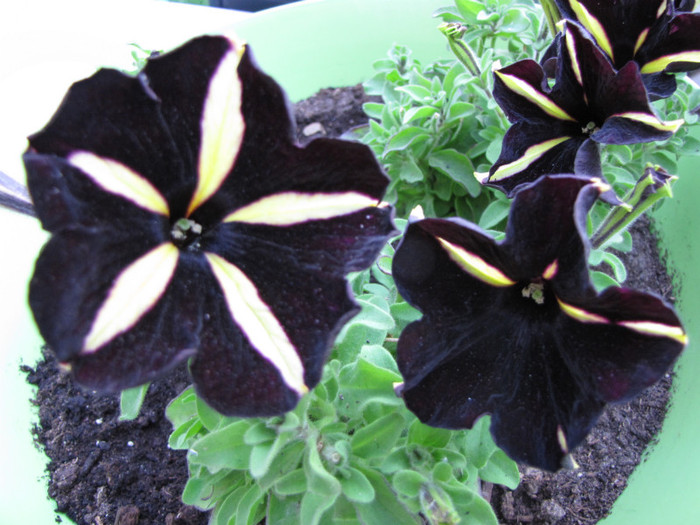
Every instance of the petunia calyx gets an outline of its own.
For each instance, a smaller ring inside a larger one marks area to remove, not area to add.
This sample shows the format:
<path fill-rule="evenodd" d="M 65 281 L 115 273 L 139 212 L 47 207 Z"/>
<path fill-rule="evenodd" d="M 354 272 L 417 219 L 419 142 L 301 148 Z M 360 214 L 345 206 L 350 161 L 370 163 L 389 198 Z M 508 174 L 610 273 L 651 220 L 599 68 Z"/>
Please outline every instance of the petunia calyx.
<path fill-rule="evenodd" d="M 292 141 L 293 125 L 282 89 L 254 65 L 249 47 L 224 37 L 200 37 L 169 53 L 150 60 L 137 78 L 106 69 L 74 85 L 47 126 L 29 139 L 30 146 L 24 157 L 30 190 L 39 219 L 52 236 L 39 255 L 28 298 L 41 333 L 60 361 L 68 365 L 79 384 L 111 392 L 147 382 L 184 360 L 192 358 L 190 369 L 198 392 L 212 406 L 226 415 L 273 415 L 292 409 L 300 397 L 318 382 L 327 353 L 342 325 L 358 310 L 349 293 L 344 274 L 368 267 L 393 231 L 391 207 L 380 204 L 388 182 L 370 151 L 359 144 L 324 138 L 300 149 Z"/>
<path fill-rule="evenodd" d="M 497 241 L 474 225 L 459 219 L 424 219 L 410 224 L 394 258 L 393 275 L 402 296 L 423 313 L 422 319 L 409 325 L 398 338 L 397 361 L 404 380 L 402 395 L 408 408 L 428 425 L 453 429 L 470 428 L 483 414 L 491 414 L 493 440 L 515 460 L 548 470 L 557 470 L 571 451 L 581 443 L 607 403 L 629 400 L 661 377 L 686 345 L 687 337 L 674 311 L 658 296 L 622 288 L 611 288 L 597 294 L 590 282 L 587 265 L 589 244 L 585 234 L 586 214 L 606 186 L 572 175 L 544 176 L 536 182 L 522 187 L 514 198 L 504 241 Z"/>

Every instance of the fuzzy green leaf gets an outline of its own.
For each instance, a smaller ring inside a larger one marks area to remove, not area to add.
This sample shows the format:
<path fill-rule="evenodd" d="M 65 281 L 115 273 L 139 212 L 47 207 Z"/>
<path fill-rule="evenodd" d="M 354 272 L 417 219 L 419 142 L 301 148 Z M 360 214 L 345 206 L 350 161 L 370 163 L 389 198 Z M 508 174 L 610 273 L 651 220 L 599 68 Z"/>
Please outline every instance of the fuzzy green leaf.
<path fill-rule="evenodd" d="M 250 473 L 253 478 L 259 479 L 268 472 L 272 463 L 284 448 L 295 435 L 291 432 L 286 432 L 277 435 L 274 441 L 257 444 L 252 448 L 250 458 Z"/>
<path fill-rule="evenodd" d="M 223 469 L 248 469 L 251 447 L 244 443 L 244 434 L 253 423 L 248 420 L 239 420 L 210 433 L 193 443 L 188 457 L 190 464 L 205 466 L 213 473 Z"/>
<path fill-rule="evenodd" d="M 195 403 L 196 395 L 192 386 L 190 386 L 168 404 L 165 412 L 166 416 L 173 426 L 175 428 L 197 416 L 196 401 Z"/>
<path fill-rule="evenodd" d="M 307 489 L 307 483 L 305 469 L 300 468 L 292 471 L 280 477 L 274 485 L 274 489 L 277 494 L 281 496 L 286 496 L 300 494 L 304 493 Z"/>
<path fill-rule="evenodd" d="M 246 431 L 244 435 L 244 443 L 251 446 L 273 441 L 277 434 L 275 430 L 267 426 L 266 421 L 257 421 L 252 423 L 250 427 Z"/>
<path fill-rule="evenodd" d="M 493 453 L 484 467 L 479 470 L 479 477 L 485 481 L 506 486 L 513 491 L 519 484 L 520 480 L 520 476 L 517 464 L 512 460 L 501 450 L 497 449 Z"/>
<path fill-rule="evenodd" d="M 490 416 L 482 416 L 477 420 L 472 429 L 465 434 L 464 443 L 464 452 L 469 462 L 477 468 L 483 468 L 490 457 L 497 448 L 490 434 Z"/>
<path fill-rule="evenodd" d="M 394 474 L 392 478 L 392 485 L 398 493 L 410 499 L 417 498 L 422 488 L 423 487 L 428 484 L 428 479 L 417 471 L 411 470 L 403 470 Z"/>
<path fill-rule="evenodd" d="M 453 181 L 459 184 L 467 190 L 471 196 L 476 197 L 481 193 L 481 185 L 474 176 L 474 168 L 468 157 L 461 153 L 453 149 L 444 149 L 432 153 L 428 158 L 428 162 L 430 166 L 436 169 L 448 177 Z"/>
<path fill-rule="evenodd" d="M 430 136 L 423 128 L 417 127 L 407 127 L 398 132 L 391 137 L 386 144 L 384 151 L 385 153 L 404 150 L 410 146 L 421 141 L 427 140 Z"/>
<path fill-rule="evenodd" d="M 408 443 L 412 443 L 430 447 L 434 447 L 441 448 L 447 445 L 451 437 L 452 433 L 450 430 L 442 429 L 429 426 L 422 423 L 417 419 L 409 426 L 408 435 Z"/>
<path fill-rule="evenodd" d="M 394 523 L 404 525 L 419 525 L 423 522 L 418 516 L 408 511 L 404 505 L 399 501 L 396 494 L 385 479 L 379 473 L 374 470 L 368 469 L 361 469 L 364 475 L 372 485 L 375 491 L 375 499 L 369 504 L 357 503 L 355 506 L 357 510 L 359 522 L 363 525 L 389 524 Z"/>
<path fill-rule="evenodd" d="M 399 414 L 394 412 L 380 418 L 368 425 L 356 431 L 351 440 L 352 449 L 355 455 L 365 458 L 372 458 L 384 456 L 390 452 L 396 443 L 404 428 L 404 418 Z"/>
<path fill-rule="evenodd" d="M 367 478 L 360 470 L 350 467 L 346 469 L 347 471 L 347 476 L 343 476 L 339 478 L 343 493 L 348 500 L 361 503 L 369 503 L 373 501 L 375 496 L 374 488 Z"/>
<path fill-rule="evenodd" d="M 424 173 L 415 161 L 412 158 L 408 157 L 403 160 L 403 162 L 399 171 L 399 178 L 403 181 L 412 184 L 422 181 L 424 178 Z"/>
<path fill-rule="evenodd" d="M 142 385 L 122 391 L 120 398 L 120 410 L 119 421 L 129 421 L 137 418 L 149 387 L 151 383 L 147 383 Z"/>

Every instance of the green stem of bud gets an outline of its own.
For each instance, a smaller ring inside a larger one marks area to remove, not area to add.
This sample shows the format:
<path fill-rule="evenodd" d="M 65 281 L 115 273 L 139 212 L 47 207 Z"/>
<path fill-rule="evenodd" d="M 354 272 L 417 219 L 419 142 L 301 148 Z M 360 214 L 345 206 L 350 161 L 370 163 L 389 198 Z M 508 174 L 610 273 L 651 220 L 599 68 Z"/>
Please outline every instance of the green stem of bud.
<path fill-rule="evenodd" d="M 479 77 L 481 73 L 476 56 L 466 42 L 462 38 L 467 28 L 463 25 L 458 23 L 444 23 L 437 27 L 447 38 L 449 46 L 456 57 L 474 77 Z"/>
<path fill-rule="evenodd" d="M 554 0 L 539 0 L 546 19 L 547 25 L 551 33 L 552 37 L 556 36 L 557 32 L 557 24 L 562 18 Z"/>
<path fill-rule="evenodd" d="M 647 210 L 662 198 L 672 197 L 671 185 L 678 178 L 669 174 L 659 166 L 648 166 L 642 176 L 637 183 L 623 199 L 626 205 L 613 208 L 607 215 L 591 238 L 592 248 L 600 248 L 608 242 L 618 233 L 626 229 Z"/>

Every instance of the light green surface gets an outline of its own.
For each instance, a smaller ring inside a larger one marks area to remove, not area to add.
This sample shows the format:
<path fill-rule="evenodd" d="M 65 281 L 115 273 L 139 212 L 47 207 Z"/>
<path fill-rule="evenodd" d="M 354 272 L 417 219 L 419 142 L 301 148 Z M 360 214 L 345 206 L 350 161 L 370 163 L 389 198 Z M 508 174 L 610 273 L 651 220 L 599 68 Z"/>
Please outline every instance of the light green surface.
<path fill-rule="evenodd" d="M 295 101 L 308 97 L 321 88 L 353 85 L 372 75 L 372 63 L 384 57 L 393 44 L 409 45 L 418 59 L 426 62 L 437 57 L 449 57 L 445 37 L 436 29 L 441 20 L 431 17 L 436 9 L 450 4 L 450 0 L 319 0 L 290 5 L 264 12 L 237 23 L 234 29 L 239 36 L 249 43 L 260 66 L 283 86 L 291 100 Z"/>
<path fill-rule="evenodd" d="M 435 8 L 448 4 L 449 0 L 319 0 L 263 12 L 235 25 L 236 32 L 250 43 L 261 66 L 286 88 L 292 101 L 304 98 L 322 87 L 351 85 L 371 75 L 371 63 L 384 56 L 394 42 L 412 47 L 418 59 L 426 61 L 448 55 L 443 38 L 435 28 L 438 22 L 430 16 Z M 603 521 L 606 525 L 687 524 L 700 523 L 700 485 L 696 480 L 700 471 L 700 456 L 696 448 L 700 441 L 700 388 L 700 356 L 697 343 L 700 339 L 700 273 L 693 271 L 700 260 L 700 236 L 696 231 L 700 224 L 700 171 L 697 158 L 682 163 L 682 177 L 675 186 L 676 199 L 665 204 L 658 216 L 664 235 L 664 244 L 683 283 L 679 296 L 679 306 L 692 342 L 677 367 L 676 394 L 659 442 L 645 463 L 638 468 L 609 518 Z M 33 416 L 26 411 L 30 390 L 17 370 L 18 362 L 33 363 L 38 355 L 39 341 L 24 304 L 31 263 L 44 237 L 31 220 L 0 210 L 5 237 L 0 287 L 2 302 L 0 343 L 3 349 L 1 414 L 9 429 L 2 442 L 5 453 L 0 458 L 0 525 L 53 523 L 52 503 L 46 500 L 42 457 L 33 447 L 28 430 Z"/>
<path fill-rule="evenodd" d="M 672 402 L 657 445 L 652 448 L 647 460 L 637 468 L 630 479 L 630 484 L 615 504 L 611 516 L 600 523 L 608 525 L 700 524 L 700 419 L 700 307 L 700 178 L 700 157 L 682 159 L 679 166 L 680 178 L 674 186 L 674 198 L 666 202 L 655 215 L 662 232 L 661 247 L 667 252 L 677 288 L 677 305 L 691 342 L 677 363 Z M 700 139 L 700 129 L 693 134 Z"/>

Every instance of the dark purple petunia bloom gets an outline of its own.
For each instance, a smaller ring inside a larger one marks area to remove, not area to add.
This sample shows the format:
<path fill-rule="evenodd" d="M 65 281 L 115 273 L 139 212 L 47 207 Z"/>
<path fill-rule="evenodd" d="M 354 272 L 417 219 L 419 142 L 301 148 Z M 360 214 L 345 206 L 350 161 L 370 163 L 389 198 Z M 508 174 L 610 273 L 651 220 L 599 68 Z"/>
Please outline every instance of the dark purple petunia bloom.
<path fill-rule="evenodd" d="M 556 0 L 563 16 L 584 26 L 607 55 L 617 69 L 621 69 L 631 60 L 638 64 L 650 93 L 655 98 L 670 96 L 676 89 L 675 79 L 670 73 L 691 71 L 700 67 L 700 14 L 685 11 L 692 11 L 694 2 L 661 0 Z"/>
<path fill-rule="evenodd" d="M 474 225 L 460 219 L 426 219 L 410 224 L 393 260 L 393 274 L 400 294 L 423 313 L 422 319 L 407 326 L 398 342 L 398 364 L 405 381 L 401 392 L 408 408 L 425 424 L 452 429 L 470 428 L 483 414 L 491 414 L 493 439 L 514 460 L 552 471 L 558 469 L 571 450 L 582 442 L 607 403 L 627 401 L 658 380 L 670 367 L 688 340 L 676 313 L 660 297 L 624 288 L 610 288 L 597 294 L 589 280 L 587 261 L 589 243 L 585 235 L 586 213 L 606 187 L 604 183 L 572 175 L 544 176 L 535 183 L 525 186 L 515 195 L 504 241 L 498 242 Z"/>
<path fill-rule="evenodd" d="M 199 393 L 213 407 L 226 415 L 273 415 L 292 409 L 303 394 L 318 383 L 326 356 L 340 327 L 359 309 L 350 296 L 344 274 L 369 267 L 393 230 L 391 209 L 381 203 L 388 181 L 366 146 L 323 138 L 302 149 L 293 144 L 293 126 L 283 92 L 273 80 L 255 67 L 249 48 L 224 37 L 200 37 L 163 56 L 151 60 L 136 78 L 106 69 L 74 85 L 47 126 L 29 139 L 30 147 L 24 156 L 29 187 L 39 219 L 52 236 L 39 255 L 28 298 L 41 333 L 60 361 L 69 365 L 78 384 L 111 392 L 145 383 L 192 356 L 192 377 Z"/>
<path fill-rule="evenodd" d="M 505 191 L 510 197 L 519 185 L 534 181 L 541 175 L 573 172 L 581 175 L 602 177 L 597 143 L 614 144 L 627 144 L 668 139 L 678 128 L 683 121 L 662 122 L 658 119 L 650 106 L 637 64 L 631 61 L 619 71 L 615 70 L 602 52 L 582 31 L 576 24 L 566 22 L 560 40 L 556 81 L 551 90 L 547 85 L 545 73 L 539 63 L 531 60 L 523 60 L 495 72 L 494 96 L 508 118 L 513 124 L 504 137 L 501 154 L 483 182 Z"/>

